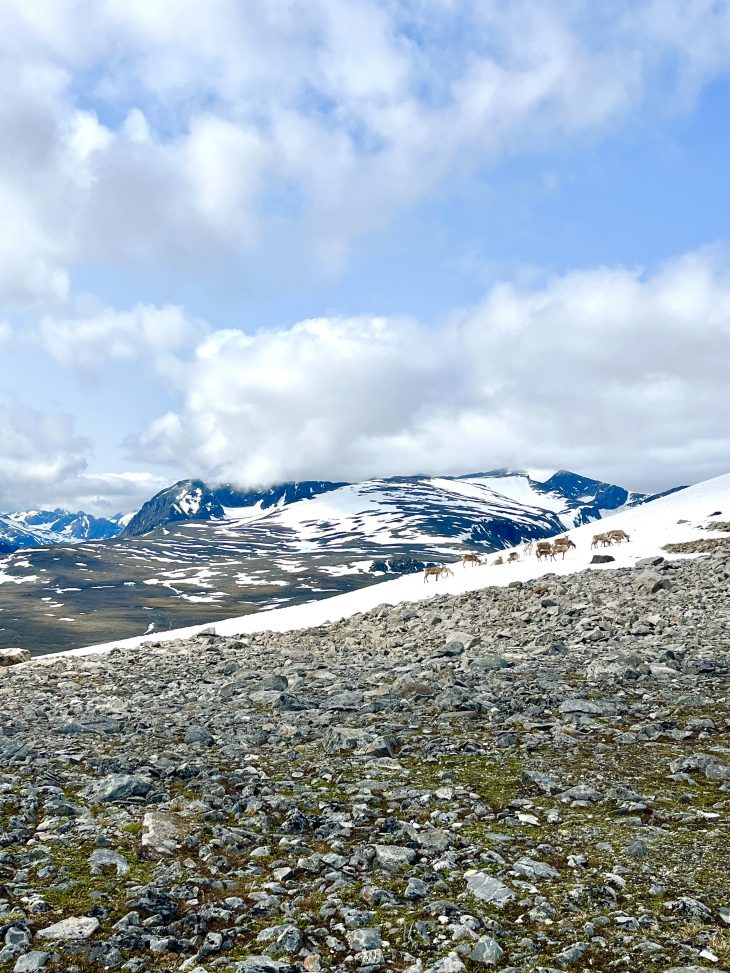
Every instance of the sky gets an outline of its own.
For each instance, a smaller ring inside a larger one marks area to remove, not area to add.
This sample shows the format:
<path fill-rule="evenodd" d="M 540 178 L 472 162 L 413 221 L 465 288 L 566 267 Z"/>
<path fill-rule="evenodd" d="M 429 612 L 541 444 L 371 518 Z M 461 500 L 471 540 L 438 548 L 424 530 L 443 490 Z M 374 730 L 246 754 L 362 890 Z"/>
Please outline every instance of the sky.
<path fill-rule="evenodd" d="M 344 480 L 422 472 L 448 474 L 497 468 L 569 469 L 648 492 L 717 475 L 730 469 L 730 2 L 726 0 L 509 0 L 73 0 L 2 0 L 0 27 L 0 511 L 59 506 L 99 513 L 133 510 L 161 487 L 188 475 L 253 487 L 302 478 Z"/>

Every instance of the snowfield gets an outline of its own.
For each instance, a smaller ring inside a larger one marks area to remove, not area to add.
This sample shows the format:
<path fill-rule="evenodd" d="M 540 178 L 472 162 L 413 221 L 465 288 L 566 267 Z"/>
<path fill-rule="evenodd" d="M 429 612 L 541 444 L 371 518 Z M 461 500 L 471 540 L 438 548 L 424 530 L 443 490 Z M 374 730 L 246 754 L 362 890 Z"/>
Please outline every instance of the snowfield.
<path fill-rule="evenodd" d="M 526 581 L 549 574 L 568 574 L 586 569 L 601 570 L 634 566 L 638 559 L 660 555 L 671 557 L 692 557 L 698 555 L 668 555 L 662 549 L 664 545 L 728 535 L 706 530 L 706 525 L 713 519 L 730 520 L 730 474 L 725 474 L 642 506 L 622 510 L 604 520 L 584 525 L 567 532 L 578 548 L 553 561 L 537 561 L 534 555 L 513 564 L 493 565 L 497 555 L 490 555 L 486 565 L 475 567 L 452 563 L 454 576 L 435 582 L 424 583 L 423 574 L 410 575 L 319 601 L 218 621 L 213 626 L 199 625 L 71 650 L 61 655 L 82 655 L 134 647 L 149 641 L 160 642 L 189 637 L 204 629 L 214 629 L 218 635 L 231 636 L 264 631 L 284 632 L 321 625 L 371 610 L 381 605 L 420 601 L 441 594 L 456 594 L 493 586 L 506 586 L 512 581 Z M 591 549 L 592 535 L 611 529 L 623 529 L 630 535 L 631 541 L 597 551 L 610 554 L 616 559 L 608 565 L 589 565 L 595 550 Z M 510 550 L 522 551 L 522 545 L 499 553 L 506 559 Z"/>

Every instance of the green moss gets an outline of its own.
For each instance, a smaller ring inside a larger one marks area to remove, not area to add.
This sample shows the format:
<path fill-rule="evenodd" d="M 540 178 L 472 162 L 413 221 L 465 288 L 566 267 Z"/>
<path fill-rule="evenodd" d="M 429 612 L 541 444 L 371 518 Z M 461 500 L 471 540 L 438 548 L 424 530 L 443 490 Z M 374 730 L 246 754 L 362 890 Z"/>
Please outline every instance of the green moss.
<path fill-rule="evenodd" d="M 521 756 L 505 752 L 505 755 L 459 754 L 445 755 L 433 763 L 414 761 L 407 763 L 409 784 L 426 789 L 433 790 L 449 785 L 466 788 L 478 795 L 481 800 L 495 811 L 500 810 L 518 797 L 522 790 L 523 762 Z"/>
<path fill-rule="evenodd" d="M 147 884 L 152 880 L 154 865 L 138 857 L 135 849 L 123 842 L 113 849 L 125 857 L 130 867 L 128 875 L 119 879 L 114 869 L 104 870 L 101 874 L 93 875 L 88 861 L 90 854 L 97 848 L 89 844 L 71 847 L 58 845 L 52 848 L 51 857 L 56 869 L 48 879 L 35 879 L 34 885 L 54 911 L 62 916 L 83 914 L 98 905 L 108 909 L 113 918 L 117 918 L 126 911 L 125 897 L 127 890 L 135 885 Z"/>

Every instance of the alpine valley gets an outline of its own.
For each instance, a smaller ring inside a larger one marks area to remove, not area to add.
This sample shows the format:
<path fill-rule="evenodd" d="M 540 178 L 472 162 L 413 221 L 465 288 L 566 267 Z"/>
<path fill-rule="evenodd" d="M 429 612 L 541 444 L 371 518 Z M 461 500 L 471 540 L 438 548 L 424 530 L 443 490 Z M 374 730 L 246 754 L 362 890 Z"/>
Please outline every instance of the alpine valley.
<path fill-rule="evenodd" d="M 282 484 L 260 491 L 242 490 L 230 484 L 212 486 L 200 480 L 184 480 L 153 496 L 136 514 L 102 518 L 60 510 L 0 514 L 0 647 L 31 646 L 40 654 L 315 600 L 375 583 L 390 575 L 420 570 L 424 565 L 457 559 L 466 551 L 489 553 L 529 539 L 545 538 L 628 507 L 649 502 L 655 498 L 563 470 L 541 481 L 524 472 L 497 470 L 460 476 L 408 476 L 349 483 L 313 481 Z"/>

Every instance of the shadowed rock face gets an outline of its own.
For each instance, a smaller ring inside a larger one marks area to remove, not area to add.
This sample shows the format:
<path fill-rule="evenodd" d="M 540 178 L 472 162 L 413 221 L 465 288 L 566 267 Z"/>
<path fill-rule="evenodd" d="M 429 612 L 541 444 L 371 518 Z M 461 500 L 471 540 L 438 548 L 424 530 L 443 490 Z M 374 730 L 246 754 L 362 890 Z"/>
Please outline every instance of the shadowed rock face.
<path fill-rule="evenodd" d="M 15 970 L 168 967 L 304 973 L 412 969 L 416 953 L 425 973 L 494 965 L 503 970 L 623 969 L 654 973 L 697 967 L 727 969 L 727 832 L 730 825 L 730 556 L 726 548 L 712 556 L 607 572 L 587 572 L 379 609 L 308 631 L 225 639 L 214 634 L 94 657 L 38 660 L 0 674 L 0 962 Z"/>

